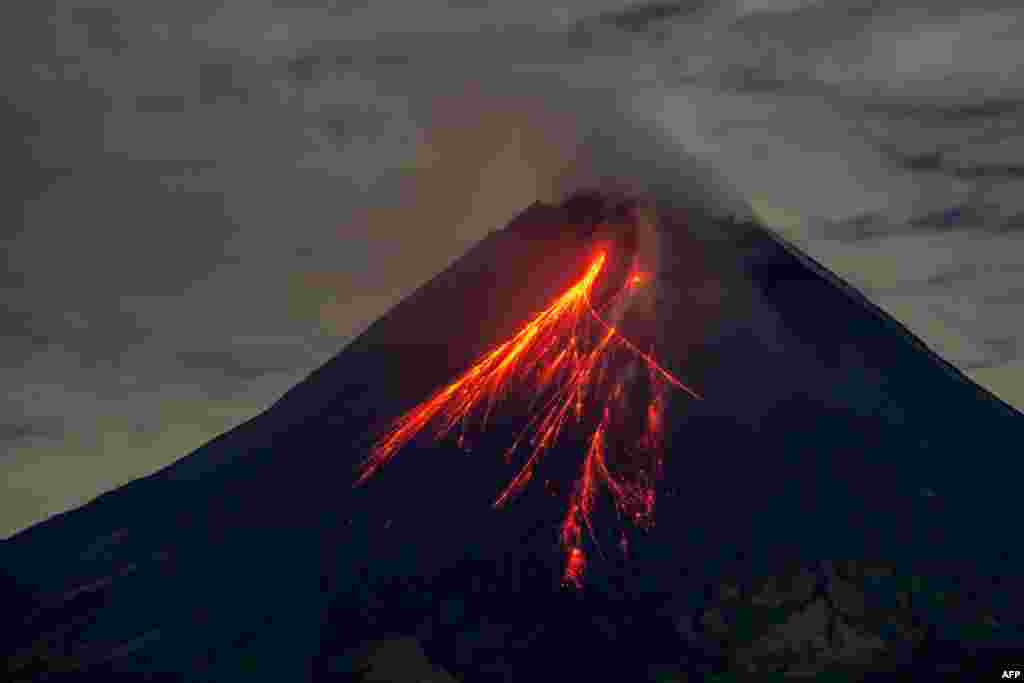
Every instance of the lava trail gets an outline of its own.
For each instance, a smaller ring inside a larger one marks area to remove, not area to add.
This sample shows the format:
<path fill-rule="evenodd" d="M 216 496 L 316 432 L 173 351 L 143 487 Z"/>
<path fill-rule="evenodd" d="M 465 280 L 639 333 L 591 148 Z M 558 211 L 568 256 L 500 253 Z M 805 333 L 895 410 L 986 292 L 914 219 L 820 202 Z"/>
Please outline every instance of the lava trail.
<path fill-rule="evenodd" d="M 695 398 L 699 396 L 621 334 L 617 328 L 596 310 L 592 298 L 595 283 L 608 261 L 607 251 L 598 252 L 585 274 L 550 305 L 522 327 L 517 334 L 482 357 L 463 374 L 393 422 L 389 429 L 376 441 L 355 485 L 364 483 L 427 426 L 433 426 L 437 440 L 447 437 L 456 425 L 484 427 L 499 401 L 515 386 L 528 388 L 535 397 L 530 418 L 504 455 L 508 462 L 527 439 L 531 448 L 523 466 L 495 501 L 495 508 L 504 505 L 529 483 L 539 462 L 570 424 L 586 432 L 587 450 L 561 526 L 561 542 L 566 555 L 564 583 L 580 588 L 586 561 L 583 545 L 583 526 L 593 535 L 591 516 L 601 485 L 610 490 L 619 514 L 642 528 L 652 522 L 656 485 L 662 469 L 662 418 L 668 389 L 679 388 Z M 632 272 L 607 304 L 607 310 L 621 310 L 633 290 L 645 282 L 640 272 Z M 643 415 L 636 417 L 637 395 L 643 395 Z"/>

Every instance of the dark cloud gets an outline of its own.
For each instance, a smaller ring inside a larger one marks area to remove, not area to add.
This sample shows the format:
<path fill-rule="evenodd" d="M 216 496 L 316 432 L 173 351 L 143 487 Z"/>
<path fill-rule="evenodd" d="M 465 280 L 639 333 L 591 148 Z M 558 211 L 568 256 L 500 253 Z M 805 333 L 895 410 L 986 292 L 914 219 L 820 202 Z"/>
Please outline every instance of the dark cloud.
<path fill-rule="evenodd" d="M 1013 217 L 1002 216 L 998 205 L 970 201 L 930 211 L 911 217 L 904 222 L 896 222 L 878 213 L 866 213 L 841 221 L 831 222 L 822 235 L 843 243 L 853 243 L 897 235 L 923 235 L 962 230 L 968 230 L 974 233 L 998 233 L 1010 230 Z M 949 273 L 936 274 L 933 284 L 944 284 Z"/>
<path fill-rule="evenodd" d="M 334 12 L 342 13 L 358 9 L 364 8 L 369 4 L 370 0 L 274 0 L 273 4 L 276 8 L 285 9 L 324 9 Z"/>
<path fill-rule="evenodd" d="M 1016 278 L 1005 286 L 984 296 L 985 303 L 990 304 L 1009 304 L 1017 306 L 1024 305 L 1024 287 L 1019 284 L 1021 282 L 1019 272 Z"/>
<path fill-rule="evenodd" d="M 972 280 L 978 277 L 980 270 L 979 265 L 967 263 L 955 266 L 949 269 L 943 270 L 929 277 L 926 281 L 926 284 L 948 288 L 966 280 Z"/>
<path fill-rule="evenodd" d="M 326 46 L 318 48 L 316 52 L 303 54 L 284 60 L 286 70 L 293 79 L 304 86 L 315 84 L 324 77 L 351 72 L 373 72 L 376 77 L 384 78 L 387 76 L 379 69 L 402 68 L 413 66 L 417 62 L 411 55 L 398 53 L 378 53 L 371 50 L 358 54 L 345 53 L 343 46 Z"/>
<path fill-rule="evenodd" d="M 591 22 L 609 25 L 621 30 L 633 32 L 642 32 L 657 24 L 687 16 L 697 13 L 707 8 L 711 3 L 704 0 L 693 0 L 685 2 L 652 2 L 633 5 L 624 10 L 605 12 L 590 20 Z"/>
<path fill-rule="evenodd" d="M 1020 227 L 1024 227 L 1024 220 L 1014 214 L 1004 215 L 1000 206 L 979 201 L 974 203 L 970 201 L 926 212 L 903 221 L 895 221 L 879 213 L 866 213 L 840 221 L 829 222 L 826 228 L 820 231 L 820 237 L 846 244 L 854 244 L 898 235 L 921 236 L 963 231 L 979 236 L 1009 233 Z M 943 271 L 929 279 L 930 284 L 950 284 L 950 278 L 959 281 L 967 272 L 952 273 Z"/>
<path fill-rule="evenodd" d="M 777 51 L 784 51 L 799 55 L 812 48 L 827 48 L 835 41 L 846 39 L 858 33 L 873 13 L 873 2 L 857 2 L 840 11 L 832 2 L 809 2 L 785 11 L 772 11 L 772 5 L 739 16 L 728 28 L 730 34 L 740 36 L 749 42 L 748 51 L 767 48 Z"/>
<path fill-rule="evenodd" d="M 0 423 L 0 443 L 4 443 L 10 446 L 12 442 L 23 442 L 35 439 L 59 439 L 65 434 L 57 421 L 37 422 L 9 423 Z"/>
<path fill-rule="evenodd" d="M 129 161 L 109 156 L 96 158 L 88 166 L 75 161 L 79 169 L 51 188 L 43 201 L 33 202 L 27 209 L 26 225 L 31 229 L 10 247 L 17 268 L 25 272 L 29 285 L 45 298 L 48 292 L 63 299 L 70 307 L 80 303 L 86 293 L 113 295 L 172 294 L 182 292 L 188 284 L 210 273 L 223 258 L 223 244 L 234 228 L 224 215 L 222 194 L 175 186 L 175 179 L 212 167 L 205 161 Z M 74 286 L 88 280 L 89 290 Z M 187 226 L 202 224 L 202 231 Z"/>
<path fill-rule="evenodd" d="M 412 59 L 409 55 L 394 54 L 389 55 L 377 55 L 374 59 L 374 63 L 378 66 L 407 66 L 412 63 Z"/>
<path fill-rule="evenodd" d="M 127 47 L 128 43 L 121 31 L 119 14 L 110 8 L 100 7 L 73 7 L 70 11 L 70 24 L 84 28 L 86 32 L 86 44 L 90 49 L 107 50 L 115 54 L 120 54 L 121 50 Z"/>
<path fill-rule="evenodd" d="M 223 100 L 234 100 L 241 104 L 247 104 L 249 96 L 249 91 L 238 79 L 235 67 L 229 63 L 201 63 L 199 67 L 199 103 L 203 105 L 217 104 Z"/>
<path fill-rule="evenodd" d="M 928 153 L 903 156 L 897 153 L 896 155 L 902 165 L 909 170 L 914 171 L 942 171 L 944 168 L 944 157 L 942 153 L 938 152 L 926 152 Z"/>
<path fill-rule="evenodd" d="M 953 167 L 950 171 L 955 177 L 966 180 L 991 179 L 1024 179 L 1024 164 L 1005 164 L 984 163 L 980 164 L 959 164 Z"/>
<path fill-rule="evenodd" d="M 138 95 L 135 99 L 135 111 L 139 113 L 181 113 L 185 111 L 187 105 L 187 101 L 185 95 Z"/>
<path fill-rule="evenodd" d="M 983 225 L 987 217 L 981 210 L 968 204 L 964 204 L 930 212 L 910 220 L 910 225 L 916 227 L 924 227 L 936 229 L 951 229 L 966 225 L 971 226 Z"/>
<path fill-rule="evenodd" d="M 820 232 L 829 239 L 846 244 L 850 244 L 879 238 L 895 233 L 900 229 L 883 215 L 876 212 L 866 212 L 841 221 L 831 221 L 827 223 L 827 228 Z"/>
<path fill-rule="evenodd" d="M 765 93 L 788 92 L 792 91 L 793 85 L 792 81 L 780 78 L 776 69 L 769 64 L 760 64 L 758 65 L 734 65 L 724 70 L 720 76 L 720 84 L 723 89 L 741 93 Z"/>
<path fill-rule="evenodd" d="M 991 364 L 995 366 L 1012 361 L 1018 357 L 1018 351 L 1020 347 L 1020 340 L 1015 337 L 1001 337 L 997 338 L 987 338 L 982 341 L 996 357 Z"/>
<path fill-rule="evenodd" d="M 273 373 L 292 372 L 306 364 L 305 359 L 293 359 L 292 363 L 255 358 L 252 352 L 247 353 L 245 349 L 235 350 L 201 350 L 179 351 L 174 354 L 178 361 L 187 369 L 196 371 L 207 372 L 232 379 L 251 380 Z"/>
<path fill-rule="evenodd" d="M 598 47 L 604 51 L 623 38 L 641 37 L 661 43 L 667 40 L 671 28 L 679 22 L 707 12 L 714 4 L 703 0 L 692 0 L 685 2 L 659 2 L 635 3 L 623 9 L 614 9 L 585 16 L 571 23 L 567 28 L 568 47 L 588 50 Z"/>
<path fill-rule="evenodd" d="M 1018 212 L 1009 216 L 1000 223 L 1000 227 L 1005 230 L 1009 230 L 1024 229 L 1024 212 Z"/>
<path fill-rule="evenodd" d="M 325 124 L 325 126 L 330 133 L 336 137 L 343 138 L 346 136 L 346 131 L 348 127 L 344 119 L 329 119 Z"/>
<path fill-rule="evenodd" d="M 1008 116 L 1018 118 L 1024 111 L 1024 101 L 1016 97 L 984 97 L 977 102 L 966 101 L 954 103 L 940 103 L 925 101 L 897 102 L 887 101 L 865 102 L 864 107 L 866 111 L 880 112 L 893 119 L 912 119 L 928 125 L 937 125 L 945 123 L 960 123 L 972 125 L 978 125 L 989 119 L 1003 118 Z"/>
<path fill-rule="evenodd" d="M 86 313 L 61 311 L 61 307 L 42 307 L 39 300 L 22 300 L 22 306 L 35 304 L 32 310 L 7 310 L 0 314 L 0 348 L 11 363 L 30 358 L 37 353 L 53 348 L 74 354 L 77 364 L 84 369 L 101 365 L 116 367 L 122 354 L 146 342 L 151 337 L 151 331 L 138 325 L 134 315 L 111 308 L 93 308 Z"/>
<path fill-rule="evenodd" d="M 26 311 L 13 310 L 9 308 L 0 312 L 0 334 L 7 343 L 18 342 L 25 344 L 30 348 L 37 348 L 46 346 L 54 342 L 56 338 L 52 333 L 44 330 L 38 320 L 39 314 Z"/>
<path fill-rule="evenodd" d="M 933 172 L 942 173 L 963 180 L 1018 180 L 1024 178 L 1024 164 L 1008 163 L 992 163 L 972 161 L 962 158 L 962 151 L 956 150 L 961 154 L 961 158 L 951 158 L 950 154 L 940 151 L 931 151 L 920 154 L 907 154 L 897 151 L 890 151 L 890 155 L 904 168 L 917 172 Z"/>
<path fill-rule="evenodd" d="M 1009 116 L 1019 117 L 1024 111 L 1024 100 L 1013 98 L 1000 99 L 996 98 L 989 98 L 975 104 L 966 104 L 955 107 L 938 108 L 945 119 L 959 120 L 975 122 L 979 119 L 986 119 Z"/>
<path fill-rule="evenodd" d="M 13 238 L 24 229 L 24 203 L 26 199 L 40 196 L 59 179 L 69 174 L 71 169 L 49 167 L 39 163 L 33 153 L 33 141 L 39 137 L 42 129 L 40 122 L 30 110 L 22 109 L 10 100 L 0 100 L 0 167 L 3 171 L 5 189 L 0 194 L 0 245 Z M 0 286 L 4 285 L 4 274 L 0 271 Z"/>
<path fill-rule="evenodd" d="M 300 82 L 305 83 L 312 82 L 317 75 L 324 60 L 323 55 L 315 54 L 307 54 L 287 60 L 287 70 L 293 78 Z"/>

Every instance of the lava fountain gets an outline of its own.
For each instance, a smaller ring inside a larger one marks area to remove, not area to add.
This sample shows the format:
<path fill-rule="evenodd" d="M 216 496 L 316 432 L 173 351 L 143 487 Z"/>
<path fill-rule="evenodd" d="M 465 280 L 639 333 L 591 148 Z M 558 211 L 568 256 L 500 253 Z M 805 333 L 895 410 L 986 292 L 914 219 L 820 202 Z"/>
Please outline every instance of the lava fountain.
<path fill-rule="evenodd" d="M 456 426 L 463 427 L 457 441 L 462 447 L 468 427 L 483 429 L 498 403 L 516 387 L 528 389 L 533 396 L 528 421 L 504 453 L 507 463 L 527 441 L 530 449 L 523 465 L 495 501 L 493 507 L 501 507 L 522 491 L 532 478 L 539 462 L 564 432 L 574 428 L 583 431 L 586 449 L 561 527 L 560 540 L 566 556 L 563 583 L 579 589 L 587 562 L 582 543 L 584 526 L 593 537 L 591 514 L 602 486 L 610 491 L 619 515 L 643 529 L 652 525 L 656 486 L 662 470 L 663 415 L 669 390 L 678 389 L 699 400 L 700 396 L 661 366 L 651 352 L 645 352 L 621 333 L 615 322 L 647 279 L 636 262 L 603 307 L 595 304 L 595 285 L 608 267 L 610 246 L 599 248 L 585 273 L 556 300 L 530 320 L 514 336 L 487 353 L 459 377 L 398 418 L 374 444 L 355 485 L 363 484 L 426 427 L 433 426 L 435 439 L 447 438 Z"/>

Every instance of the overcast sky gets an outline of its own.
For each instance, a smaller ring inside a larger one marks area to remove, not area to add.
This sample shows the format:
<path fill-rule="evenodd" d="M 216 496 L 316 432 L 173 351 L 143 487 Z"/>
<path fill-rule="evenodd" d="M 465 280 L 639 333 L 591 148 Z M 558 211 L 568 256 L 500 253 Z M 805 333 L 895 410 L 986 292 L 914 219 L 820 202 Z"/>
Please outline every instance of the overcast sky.
<path fill-rule="evenodd" d="M 5 88 L 0 108 L 5 188 L 0 204 L 4 261 L 0 276 L 0 371 L 6 395 L 0 415 L 0 537 L 174 461 L 217 434 L 261 411 L 407 293 L 545 192 L 557 164 L 557 133 L 520 116 L 519 104 L 542 93 L 548 110 L 562 112 L 559 125 L 589 117 L 570 87 L 533 89 L 533 78 L 607 88 L 626 95 L 640 117 L 658 122 L 690 153 L 712 165 L 762 218 L 893 313 L 943 355 L 1011 404 L 1024 409 L 1024 125 L 1024 13 L 1012 3 L 893 3 L 779 0 L 631 4 L 600 0 L 548 2 L 263 0 L 39 2 L 19 4 L 0 32 L 12 53 L 0 67 Z"/>

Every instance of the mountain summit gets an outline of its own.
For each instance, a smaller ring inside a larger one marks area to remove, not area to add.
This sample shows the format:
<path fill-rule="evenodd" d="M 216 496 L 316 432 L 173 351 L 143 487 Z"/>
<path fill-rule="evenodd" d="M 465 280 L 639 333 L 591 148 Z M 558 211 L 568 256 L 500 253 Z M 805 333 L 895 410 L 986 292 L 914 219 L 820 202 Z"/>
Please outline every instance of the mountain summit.
<path fill-rule="evenodd" d="M 23 531 L 0 546 L 4 571 L 4 655 L 14 681 L 60 674 L 179 680 L 335 680 L 346 653 L 377 637 L 415 634 L 432 660 L 462 680 L 522 680 L 527 676 L 653 677 L 652 667 L 713 671 L 726 666 L 714 618 L 693 632 L 685 614 L 707 614 L 724 576 L 741 588 L 792 562 L 819 568 L 834 560 L 883 560 L 907 573 L 990 583 L 974 607 L 999 614 L 991 644 L 1021 642 L 1022 587 L 990 580 L 1024 570 L 1014 544 L 1022 466 L 1014 452 L 1023 417 L 941 360 L 907 330 L 800 251 L 754 222 L 713 216 L 658 195 L 640 196 L 600 187 L 553 204 L 534 204 L 407 298 L 266 411 L 167 468 Z M 488 394 L 486 420 L 452 420 L 452 429 L 434 438 L 441 410 L 368 471 L 368 458 L 398 421 L 504 348 L 488 368 L 497 378 L 517 348 L 522 377 L 554 368 L 549 384 L 521 383 Z M 506 505 L 493 505 L 523 468 L 530 446 L 507 462 L 502 455 L 565 383 L 585 372 L 597 374 L 577 419 L 566 402 L 566 425 Z M 539 324 L 536 338 L 519 336 L 585 278 L 602 256 L 576 323 L 593 329 Z M 566 544 L 567 506 L 577 505 L 586 467 L 600 468 L 604 460 L 585 458 L 599 431 L 610 472 Z M 574 364 L 554 359 L 592 352 L 610 327 L 629 345 L 616 361 Z M 617 481 L 656 495 L 647 523 L 635 527 L 623 514 L 638 510 L 612 495 Z M 920 609 L 915 615 L 935 639 L 958 642 L 957 616 Z M 657 418 L 657 458 L 633 459 L 651 414 Z M 578 587 L 566 586 L 566 551 L 587 554 Z M 821 570 L 811 582 L 834 587 L 835 574 Z M 615 401 L 623 408 L 611 422 L 601 417 Z M 678 378 L 680 387 L 639 376 Z"/>

